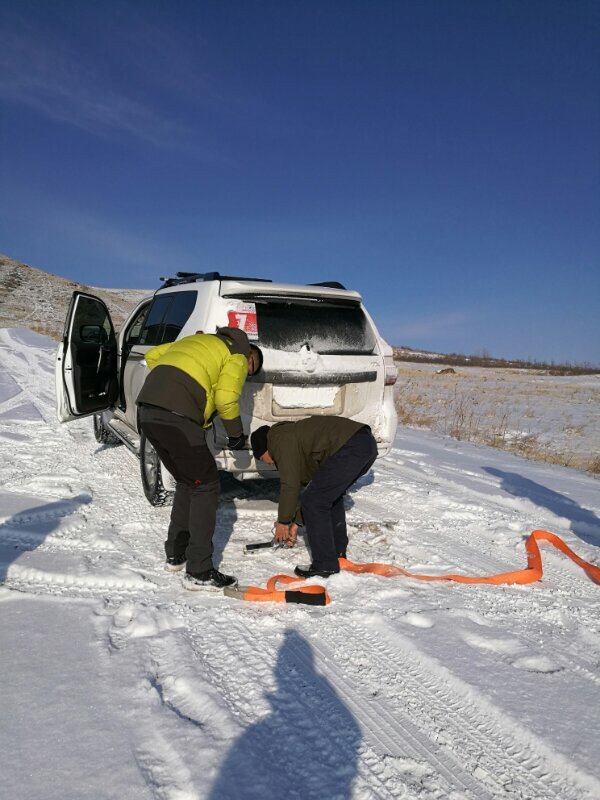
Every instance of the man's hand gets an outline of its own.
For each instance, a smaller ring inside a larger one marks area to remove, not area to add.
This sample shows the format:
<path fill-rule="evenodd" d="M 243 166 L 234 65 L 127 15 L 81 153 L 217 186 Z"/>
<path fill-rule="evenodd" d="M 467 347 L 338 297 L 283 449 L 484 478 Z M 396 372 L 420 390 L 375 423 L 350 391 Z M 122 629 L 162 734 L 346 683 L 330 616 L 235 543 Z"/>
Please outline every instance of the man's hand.
<path fill-rule="evenodd" d="M 296 544 L 298 528 L 299 527 L 297 523 L 291 523 L 289 528 L 288 539 L 288 547 L 292 547 Z"/>
<path fill-rule="evenodd" d="M 285 545 L 292 548 L 296 542 L 298 525 L 294 523 L 287 524 L 276 522 L 274 528 L 274 541 L 276 544 Z"/>

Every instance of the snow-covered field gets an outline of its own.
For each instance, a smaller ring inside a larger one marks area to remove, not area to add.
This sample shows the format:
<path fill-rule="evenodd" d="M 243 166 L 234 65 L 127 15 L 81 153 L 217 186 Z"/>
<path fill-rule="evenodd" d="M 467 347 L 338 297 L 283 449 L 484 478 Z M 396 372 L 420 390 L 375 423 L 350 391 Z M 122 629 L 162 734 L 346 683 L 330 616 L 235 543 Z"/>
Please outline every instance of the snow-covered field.
<path fill-rule="evenodd" d="M 398 361 L 397 403 L 401 416 L 412 424 L 420 425 L 440 433 L 448 433 L 465 440 L 494 444 L 541 460 L 598 471 L 600 451 L 600 375 L 552 376 L 533 370 L 473 367 L 454 367 L 450 374 L 438 374 L 445 364 L 423 364 Z"/>
<path fill-rule="evenodd" d="M 474 586 L 341 574 L 327 581 L 332 603 L 326 608 L 244 603 L 216 594 L 191 594 L 162 569 L 162 542 L 170 510 L 151 508 L 142 496 L 136 460 L 123 448 L 97 445 L 89 419 L 62 427 L 54 420 L 53 342 L 23 329 L 0 330 L 0 556 L 0 744 L 0 797 L 12 800 L 98 798 L 184 800 L 351 798 L 543 798 L 589 800 L 600 796 L 600 589 L 575 564 L 545 547 L 543 581 L 524 587 Z M 585 559 L 598 564 L 600 501 L 597 480 L 573 469 L 537 464 L 494 449 L 462 443 L 427 432 L 400 429 L 394 449 L 349 496 L 350 558 L 356 561 L 379 560 L 422 572 L 494 573 L 525 566 L 523 537 L 536 527 L 555 531 Z M 243 544 L 270 537 L 277 488 L 269 482 L 241 486 L 225 479 L 217 529 L 218 561 L 244 583 L 263 584 L 269 576 L 307 560 L 304 547 L 244 557 Z"/>

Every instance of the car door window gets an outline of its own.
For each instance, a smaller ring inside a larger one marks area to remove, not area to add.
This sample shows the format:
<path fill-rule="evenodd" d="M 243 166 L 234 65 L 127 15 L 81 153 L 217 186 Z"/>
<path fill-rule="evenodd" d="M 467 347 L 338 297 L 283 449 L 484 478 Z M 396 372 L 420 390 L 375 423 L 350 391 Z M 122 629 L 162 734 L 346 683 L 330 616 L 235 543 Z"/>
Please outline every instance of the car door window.
<path fill-rule="evenodd" d="M 134 319 L 126 332 L 125 341 L 125 345 L 130 348 L 138 343 L 142 329 L 149 311 L 150 305 L 148 304 L 141 309 Z"/>
<path fill-rule="evenodd" d="M 149 345 L 153 346 L 175 341 L 191 314 L 196 304 L 197 294 L 194 290 L 187 292 L 175 292 L 155 297 L 150 307 L 138 341 L 139 345 Z"/>
<path fill-rule="evenodd" d="M 167 311 L 164 323 L 164 327 L 161 340 L 161 343 L 167 343 L 175 341 L 194 309 L 196 302 L 197 294 L 194 290 L 190 292 L 182 292 L 176 293 L 173 297 L 173 302 Z"/>
<path fill-rule="evenodd" d="M 160 336 L 164 317 L 171 302 L 172 295 L 163 295 L 154 298 L 149 309 L 138 343 L 141 345 L 150 345 L 152 346 L 160 344 Z"/>
<path fill-rule="evenodd" d="M 89 343 L 105 344 L 109 342 L 114 345 L 115 336 L 107 309 L 103 304 L 94 297 L 88 297 L 81 295 L 75 308 L 71 330 L 71 341 L 76 344 Z"/>

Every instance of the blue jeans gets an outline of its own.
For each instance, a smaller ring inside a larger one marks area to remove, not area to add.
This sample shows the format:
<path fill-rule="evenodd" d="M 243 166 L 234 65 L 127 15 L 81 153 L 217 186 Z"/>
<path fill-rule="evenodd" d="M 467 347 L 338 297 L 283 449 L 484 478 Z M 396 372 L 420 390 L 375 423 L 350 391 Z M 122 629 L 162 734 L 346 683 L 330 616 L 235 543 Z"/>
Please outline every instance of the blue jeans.
<path fill-rule="evenodd" d="M 336 452 L 324 461 L 301 496 L 301 508 L 312 558 L 312 566 L 316 569 L 331 571 L 338 571 L 338 557 L 340 553 L 345 553 L 348 543 L 344 504 L 344 494 L 353 483 L 370 469 L 377 456 L 377 446 L 369 428 L 365 426 L 356 433 Z"/>

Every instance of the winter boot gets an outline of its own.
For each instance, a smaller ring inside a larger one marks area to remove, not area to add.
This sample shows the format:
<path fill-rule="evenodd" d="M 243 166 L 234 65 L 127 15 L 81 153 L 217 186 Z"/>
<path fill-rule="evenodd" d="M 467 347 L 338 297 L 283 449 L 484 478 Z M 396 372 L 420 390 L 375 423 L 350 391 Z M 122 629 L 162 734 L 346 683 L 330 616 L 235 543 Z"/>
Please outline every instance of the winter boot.
<path fill-rule="evenodd" d="M 186 558 L 185 554 L 179 556 L 167 557 L 164 567 L 165 571 L 171 572 L 175 572 L 179 571 L 183 569 L 186 563 Z"/>
<path fill-rule="evenodd" d="M 226 575 L 213 568 L 206 571 L 197 573 L 191 572 L 186 572 L 183 578 L 183 584 L 185 588 L 194 591 L 205 589 L 221 589 L 227 586 L 237 585 L 237 580 L 235 577 Z"/>
<path fill-rule="evenodd" d="M 295 567 L 294 572 L 296 575 L 302 578 L 307 578 L 318 577 L 327 578 L 340 572 L 339 567 L 332 570 L 323 570 L 315 568 L 312 564 L 308 566 L 299 566 Z"/>

